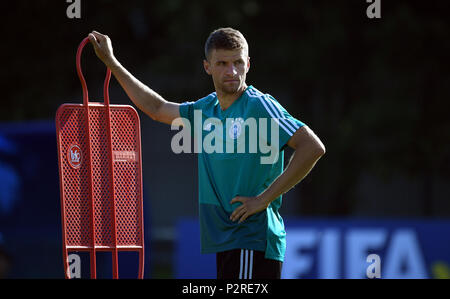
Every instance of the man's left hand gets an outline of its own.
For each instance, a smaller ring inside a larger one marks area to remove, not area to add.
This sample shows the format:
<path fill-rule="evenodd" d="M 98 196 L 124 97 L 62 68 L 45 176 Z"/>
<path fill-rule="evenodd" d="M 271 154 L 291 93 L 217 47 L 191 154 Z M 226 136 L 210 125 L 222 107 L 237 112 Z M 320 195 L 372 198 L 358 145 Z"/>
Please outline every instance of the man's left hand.
<path fill-rule="evenodd" d="M 229 219 L 233 221 L 239 220 L 239 224 L 250 216 L 261 211 L 265 210 L 269 205 L 259 197 L 249 197 L 237 196 L 230 201 L 231 204 L 238 202 L 241 202 L 242 204 L 234 210 Z"/>

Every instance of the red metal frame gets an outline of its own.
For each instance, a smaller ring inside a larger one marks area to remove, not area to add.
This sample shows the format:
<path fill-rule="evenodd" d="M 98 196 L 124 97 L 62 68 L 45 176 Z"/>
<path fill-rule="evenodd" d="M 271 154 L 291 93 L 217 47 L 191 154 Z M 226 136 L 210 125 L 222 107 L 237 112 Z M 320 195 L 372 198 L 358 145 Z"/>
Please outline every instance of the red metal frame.
<path fill-rule="evenodd" d="M 110 105 L 108 89 L 111 76 L 111 72 L 108 68 L 104 84 L 104 103 L 90 103 L 86 83 L 81 70 L 81 57 L 82 49 L 90 40 L 86 37 L 80 44 L 77 51 L 76 60 L 77 71 L 83 90 L 83 104 L 64 104 L 59 107 L 56 116 L 59 171 L 63 238 L 63 259 L 66 278 L 70 278 L 69 274 L 68 251 L 84 251 L 90 253 L 90 268 L 91 278 L 96 278 L 97 274 L 96 263 L 96 251 L 108 251 L 112 253 L 113 278 L 119 278 L 118 267 L 118 251 L 137 251 L 139 255 L 139 263 L 138 278 L 143 278 L 144 266 L 144 241 L 141 143 L 140 126 L 139 116 L 134 108 L 128 105 Z M 81 161 L 87 165 L 76 169 L 68 167 L 65 158 L 69 159 L 67 148 L 67 136 L 84 142 L 85 153 L 79 153 Z M 115 131 L 126 130 L 124 128 L 134 128 L 134 133 L 125 140 L 125 146 L 132 147 L 134 151 L 129 161 L 118 160 L 114 158 L 114 148 L 119 152 L 125 139 L 121 139 L 123 134 Z M 93 169 L 93 163 L 104 163 L 104 159 L 98 158 L 100 150 L 107 158 L 108 168 Z M 118 198 L 116 192 L 129 194 L 132 198 L 125 197 Z M 102 139 L 101 129 L 106 129 L 106 141 Z M 97 142 L 97 147 L 94 154 L 92 148 L 92 142 Z M 95 182 L 100 186 L 100 190 L 94 190 Z M 85 215 L 87 209 L 89 213 L 89 220 Z M 96 236 L 97 228 L 102 236 Z M 107 190 L 101 187 L 108 183 Z M 125 234 L 133 234 L 129 239 Z M 120 232 L 120 245 L 117 239 Z M 106 120 L 100 118 L 104 113 Z M 103 149 L 98 149 L 98 142 Z M 87 187 L 87 194 L 82 193 Z M 108 211 L 108 204 L 113 207 Z M 72 124 L 66 119 L 72 119 Z M 107 124 L 101 124 L 102 119 Z M 85 227 L 89 225 L 89 232 Z M 89 206 L 85 206 L 88 200 Z M 112 128 L 114 122 L 115 129 Z"/>

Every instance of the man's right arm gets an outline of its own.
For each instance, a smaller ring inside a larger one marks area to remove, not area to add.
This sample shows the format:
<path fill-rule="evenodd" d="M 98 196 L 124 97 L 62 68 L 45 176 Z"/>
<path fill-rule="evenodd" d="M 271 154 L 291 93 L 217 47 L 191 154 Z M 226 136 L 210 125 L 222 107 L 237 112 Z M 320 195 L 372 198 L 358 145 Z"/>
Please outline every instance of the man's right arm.
<path fill-rule="evenodd" d="M 164 123 L 171 125 L 174 120 L 180 118 L 179 108 L 180 104 L 167 101 L 157 93 L 141 82 L 123 67 L 118 60 L 114 57 L 112 47 L 111 41 L 107 35 L 103 35 L 95 31 L 93 31 L 89 36 L 90 41 L 94 47 L 96 54 L 105 64 L 110 70 L 129 97 L 138 108 L 155 120 Z M 176 123 L 178 125 L 182 125 L 181 121 Z"/>

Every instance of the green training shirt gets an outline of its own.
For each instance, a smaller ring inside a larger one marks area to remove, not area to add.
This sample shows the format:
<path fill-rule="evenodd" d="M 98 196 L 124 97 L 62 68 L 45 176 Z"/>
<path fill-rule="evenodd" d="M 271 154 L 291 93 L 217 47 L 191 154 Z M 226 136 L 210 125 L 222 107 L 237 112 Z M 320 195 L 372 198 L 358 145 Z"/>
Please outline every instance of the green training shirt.
<path fill-rule="evenodd" d="M 250 85 L 241 96 L 226 110 L 222 110 L 215 92 L 195 102 L 186 102 L 180 105 L 180 114 L 185 124 L 184 130 L 189 128 L 194 137 L 194 150 L 198 155 L 199 211 L 202 253 L 212 253 L 235 249 L 247 249 L 264 251 L 266 258 L 283 261 L 285 252 L 285 230 L 283 220 L 278 211 L 282 202 L 282 195 L 271 202 L 267 209 L 251 216 L 241 223 L 229 219 L 231 214 L 241 203 L 229 204 L 235 196 L 256 196 L 263 192 L 283 171 L 284 163 L 284 149 L 289 139 L 304 123 L 294 118 L 269 94 L 264 94 Z"/>

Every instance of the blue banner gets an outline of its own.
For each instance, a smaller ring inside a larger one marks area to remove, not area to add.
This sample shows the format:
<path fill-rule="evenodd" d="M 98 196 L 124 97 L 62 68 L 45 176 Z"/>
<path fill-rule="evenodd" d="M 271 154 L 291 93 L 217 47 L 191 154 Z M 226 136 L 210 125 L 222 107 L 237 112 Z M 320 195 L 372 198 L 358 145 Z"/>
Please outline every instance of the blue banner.
<path fill-rule="evenodd" d="M 286 219 L 287 243 L 286 257 L 283 266 L 282 278 L 294 279 L 299 278 L 324 278 L 328 279 L 351 278 L 378 278 L 395 279 L 450 278 L 450 220 L 394 220 L 310 219 L 306 220 L 294 219 Z M 200 241 L 198 221 L 190 219 L 179 221 L 177 230 L 178 234 L 174 266 L 176 278 L 215 278 L 215 254 L 204 255 L 200 253 Z"/>

